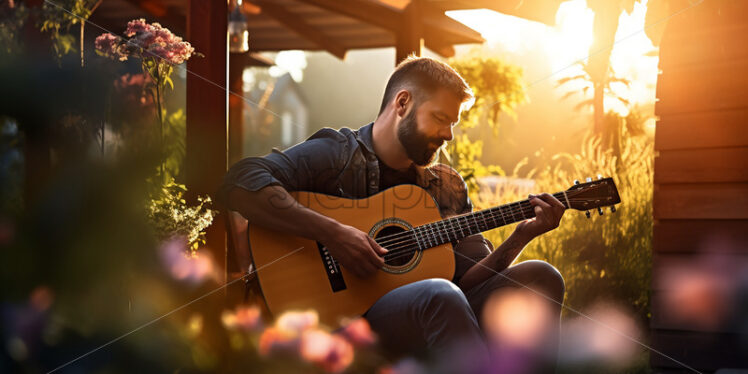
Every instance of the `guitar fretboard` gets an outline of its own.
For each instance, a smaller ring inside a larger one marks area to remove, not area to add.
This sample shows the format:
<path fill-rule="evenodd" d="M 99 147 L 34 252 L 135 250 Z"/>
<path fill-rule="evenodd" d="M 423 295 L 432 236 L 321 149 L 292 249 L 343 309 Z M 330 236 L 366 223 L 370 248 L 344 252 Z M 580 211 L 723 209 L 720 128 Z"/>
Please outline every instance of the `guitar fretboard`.
<path fill-rule="evenodd" d="M 421 250 L 456 241 L 471 235 L 535 217 L 534 208 L 527 199 L 520 201 L 461 215 L 419 226 L 413 228 L 413 237 Z M 569 205 L 564 192 L 559 192 L 552 195 L 557 199 L 568 209 Z"/>

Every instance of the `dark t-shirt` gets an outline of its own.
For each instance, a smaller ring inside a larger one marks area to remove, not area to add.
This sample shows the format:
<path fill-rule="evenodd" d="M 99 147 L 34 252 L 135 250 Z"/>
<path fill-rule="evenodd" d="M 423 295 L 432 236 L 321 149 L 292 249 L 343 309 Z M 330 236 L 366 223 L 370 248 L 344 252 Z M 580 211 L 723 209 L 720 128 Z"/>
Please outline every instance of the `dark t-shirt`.
<path fill-rule="evenodd" d="M 391 187 L 403 184 L 417 184 L 417 173 L 414 167 L 412 166 L 405 171 L 400 171 L 389 167 L 377 157 L 379 163 L 380 177 L 380 190 L 384 190 Z"/>

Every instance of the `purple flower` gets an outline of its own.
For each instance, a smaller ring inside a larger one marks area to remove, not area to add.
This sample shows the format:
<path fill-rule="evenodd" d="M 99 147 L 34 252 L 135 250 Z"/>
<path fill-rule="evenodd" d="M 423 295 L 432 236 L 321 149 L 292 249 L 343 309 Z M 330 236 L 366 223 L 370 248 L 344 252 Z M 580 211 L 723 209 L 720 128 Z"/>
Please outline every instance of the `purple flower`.
<path fill-rule="evenodd" d="M 142 17 L 141 19 L 131 20 L 133 21 L 128 22 L 126 31 L 125 32 L 125 36 L 130 37 L 134 36 L 139 32 L 147 31 L 149 26 L 146 22 Z"/>
<path fill-rule="evenodd" d="M 179 65 L 188 60 L 196 52 L 190 43 L 185 41 L 157 23 L 148 24 L 143 18 L 129 21 L 125 33 L 129 40 L 125 41 L 109 33 L 103 34 L 96 39 L 96 48 L 103 54 L 123 61 L 132 56 L 143 58 L 155 58 L 172 65 Z"/>
<path fill-rule="evenodd" d="M 105 55 L 110 56 L 115 55 L 117 47 L 120 41 L 119 37 L 116 36 L 110 33 L 105 33 L 95 38 L 95 48 Z"/>

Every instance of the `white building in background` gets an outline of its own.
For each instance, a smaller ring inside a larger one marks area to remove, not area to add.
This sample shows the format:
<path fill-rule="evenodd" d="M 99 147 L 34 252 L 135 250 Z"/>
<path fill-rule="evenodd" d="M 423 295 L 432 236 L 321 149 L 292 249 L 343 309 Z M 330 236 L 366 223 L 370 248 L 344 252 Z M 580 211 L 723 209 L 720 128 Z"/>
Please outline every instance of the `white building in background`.
<path fill-rule="evenodd" d="M 284 149 L 306 139 L 309 135 L 309 111 L 307 101 L 298 84 L 288 73 L 276 78 L 267 80 L 255 85 L 246 95 L 251 102 L 245 103 L 244 112 L 244 156 L 257 156 L 267 154 L 274 148 Z"/>

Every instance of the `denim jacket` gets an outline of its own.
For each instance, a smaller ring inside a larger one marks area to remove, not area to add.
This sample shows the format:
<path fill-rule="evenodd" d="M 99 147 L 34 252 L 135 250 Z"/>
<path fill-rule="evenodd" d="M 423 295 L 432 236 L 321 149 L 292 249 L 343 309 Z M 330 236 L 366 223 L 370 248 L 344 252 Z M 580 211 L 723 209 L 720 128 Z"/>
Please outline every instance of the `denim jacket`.
<path fill-rule="evenodd" d="M 248 157 L 234 164 L 227 173 L 218 194 L 219 202 L 225 203 L 229 191 L 235 187 L 256 191 L 270 185 L 278 185 L 289 191 L 308 191 L 348 198 L 365 198 L 379 192 L 379 162 L 373 149 L 372 136 L 373 122 L 355 131 L 344 127 L 338 131 L 330 128 L 322 128 L 305 141 L 282 151 L 276 149 L 262 157 Z M 468 196 L 465 182 L 457 172 L 448 165 L 438 163 L 428 167 L 416 167 L 416 184 L 426 190 L 435 200 L 443 218 L 472 211 L 472 204 Z M 455 282 L 477 261 L 488 255 L 493 248 L 490 242 L 478 234 L 466 238 L 455 244 L 454 249 L 468 257 L 456 256 Z"/>

